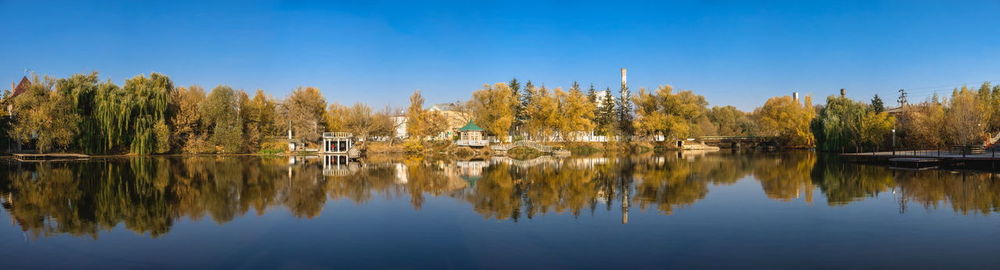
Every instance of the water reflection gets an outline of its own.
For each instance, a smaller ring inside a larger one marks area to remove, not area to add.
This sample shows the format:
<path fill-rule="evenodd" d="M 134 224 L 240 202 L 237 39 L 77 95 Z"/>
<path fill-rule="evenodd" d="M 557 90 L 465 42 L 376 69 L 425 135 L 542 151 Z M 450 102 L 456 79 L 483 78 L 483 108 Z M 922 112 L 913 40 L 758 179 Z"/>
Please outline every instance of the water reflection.
<path fill-rule="evenodd" d="M 517 222 L 553 213 L 579 216 L 596 211 L 621 211 L 621 223 L 627 223 L 631 208 L 654 211 L 668 215 L 708 197 L 712 186 L 731 185 L 740 181 L 758 181 L 766 198 L 787 202 L 799 199 L 812 204 L 818 191 L 829 206 L 842 205 L 887 193 L 893 194 L 904 213 L 910 203 L 929 209 L 948 207 L 961 214 L 988 214 L 1000 210 L 1000 186 L 991 174 L 936 171 L 895 171 L 880 167 L 851 164 L 810 152 L 770 154 L 674 154 L 662 156 L 600 157 L 559 159 L 546 158 L 524 161 L 501 158 L 461 161 L 414 158 L 397 161 L 359 163 L 333 157 L 295 158 L 221 157 L 148 158 L 101 159 L 82 162 L 22 163 L 5 162 L 1 166 L 0 193 L 5 211 L 26 234 L 35 238 L 63 234 L 94 237 L 120 224 L 129 230 L 155 237 L 168 233 L 175 221 L 182 218 L 197 220 L 207 218 L 222 224 L 251 212 L 260 215 L 276 207 L 285 208 L 298 218 L 311 218 L 319 215 L 329 200 L 362 204 L 374 200 L 407 199 L 414 209 L 420 209 L 429 196 L 445 196 L 470 205 L 474 211 L 485 218 Z"/>

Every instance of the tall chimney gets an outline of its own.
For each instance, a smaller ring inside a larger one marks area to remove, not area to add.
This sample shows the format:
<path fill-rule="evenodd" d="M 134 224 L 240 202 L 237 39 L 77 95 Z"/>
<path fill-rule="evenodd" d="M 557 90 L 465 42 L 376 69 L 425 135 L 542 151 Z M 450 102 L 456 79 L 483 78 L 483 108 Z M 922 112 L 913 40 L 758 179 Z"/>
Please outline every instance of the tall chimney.
<path fill-rule="evenodd" d="M 626 86 L 627 84 L 627 69 L 625 68 L 621 68 L 621 82 L 622 86 Z"/>
<path fill-rule="evenodd" d="M 799 93 L 797 92 L 793 92 L 792 96 L 794 101 L 798 102 L 799 100 Z"/>

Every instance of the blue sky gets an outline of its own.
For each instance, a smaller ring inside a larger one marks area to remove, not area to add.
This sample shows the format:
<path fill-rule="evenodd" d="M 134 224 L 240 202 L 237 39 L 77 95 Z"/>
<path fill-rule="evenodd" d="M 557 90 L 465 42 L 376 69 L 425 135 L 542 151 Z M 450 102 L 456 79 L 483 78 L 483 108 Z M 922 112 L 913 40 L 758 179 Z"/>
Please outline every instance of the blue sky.
<path fill-rule="evenodd" d="M 618 68 L 627 67 L 632 89 L 668 84 L 704 95 L 712 105 L 733 105 L 749 111 L 770 97 L 798 91 L 821 99 L 845 87 L 851 97 L 867 100 L 877 92 L 894 106 L 897 88 L 909 88 L 914 99 L 924 99 L 933 92 L 950 93 L 950 87 L 1000 80 L 1000 1 L 640 1 L 464 1 L 442 2 L 408 1 L 238 1 L 203 3 L 199 1 L 0 1 L 0 81 L 15 81 L 27 70 L 59 77 L 94 70 L 118 83 L 131 76 L 157 71 L 169 75 L 177 85 L 199 85 L 208 88 L 223 84 L 247 90 L 262 89 L 279 98 L 298 86 L 319 86 L 330 102 L 404 105 L 413 89 L 421 89 L 429 103 L 463 100 L 483 84 L 518 78 L 553 87 L 567 87 L 574 81 L 603 88 L 618 86 Z"/>

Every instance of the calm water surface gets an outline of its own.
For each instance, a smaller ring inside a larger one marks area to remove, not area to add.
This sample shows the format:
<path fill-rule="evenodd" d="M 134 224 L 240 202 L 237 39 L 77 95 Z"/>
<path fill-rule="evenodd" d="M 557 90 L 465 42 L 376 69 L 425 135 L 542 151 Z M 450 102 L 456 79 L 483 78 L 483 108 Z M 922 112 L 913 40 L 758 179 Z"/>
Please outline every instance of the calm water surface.
<path fill-rule="evenodd" d="M 109 269 L 129 268 L 440 269 L 496 268 L 512 269 L 807 268 L 948 269 L 1000 267 L 1000 178 L 988 173 L 932 171 L 913 172 L 850 164 L 809 152 L 765 154 L 680 154 L 515 161 L 501 159 L 470 161 L 416 159 L 339 164 L 338 160 L 317 158 L 195 157 L 97 159 L 91 161 L 19 164 L 8 160 L 0 161 L 0 221 L 0 269 L 42 268 Z"/>

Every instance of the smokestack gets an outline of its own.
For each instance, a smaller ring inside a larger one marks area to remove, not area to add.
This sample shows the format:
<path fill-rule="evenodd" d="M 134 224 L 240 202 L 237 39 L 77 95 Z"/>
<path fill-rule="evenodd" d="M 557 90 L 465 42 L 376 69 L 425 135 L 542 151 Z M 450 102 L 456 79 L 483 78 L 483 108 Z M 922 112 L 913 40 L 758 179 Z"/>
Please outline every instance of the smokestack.
<path fill-rule="evenodd" d="M 626 86 L 627 84 L 627 69 L 625 68 L 621 68 L 621 82 L 622 86 Z"/>
<path fill-rule="evenodd" d="M 792 96 L 794 101 L 798 102 L 799 100 L 799 93 L 797 92 L 793 92 Z"/>

